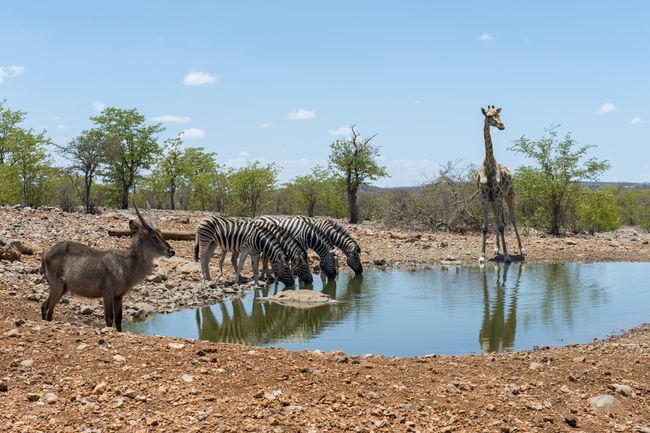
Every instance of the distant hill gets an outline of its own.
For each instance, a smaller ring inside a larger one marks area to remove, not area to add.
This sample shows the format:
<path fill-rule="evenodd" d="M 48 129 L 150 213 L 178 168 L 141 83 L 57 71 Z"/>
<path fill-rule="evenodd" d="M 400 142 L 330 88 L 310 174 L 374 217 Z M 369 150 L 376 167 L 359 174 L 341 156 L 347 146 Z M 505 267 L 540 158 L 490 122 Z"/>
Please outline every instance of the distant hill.
<path fill-rule="evenodd" d="M 582 182 L 582 186 L 593 189 L 598 189 L 605 186 L 614 186 L 619 187 L 622 189 L 650 189 L 650 182 L 642 182 L 638 183 L 632 182 Z M 361 188 L 362 192 L 374 193 L 389 192 L 412 192 L 422 187 L 420 186 L 410 186 L 388 187 L 369 186 Z"/>

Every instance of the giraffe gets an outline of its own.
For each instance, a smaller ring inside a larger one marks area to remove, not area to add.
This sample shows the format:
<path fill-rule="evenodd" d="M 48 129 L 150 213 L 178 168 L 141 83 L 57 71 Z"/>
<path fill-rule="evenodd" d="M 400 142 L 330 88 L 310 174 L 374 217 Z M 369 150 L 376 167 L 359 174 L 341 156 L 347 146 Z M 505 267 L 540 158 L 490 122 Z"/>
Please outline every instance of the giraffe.
<path fill-rule="evenodd" d="M 505 240 L 505 233 L 504 198 L 513 224 L 521 256 L 525 256 L 526 252 L 522 245 L 521 239 L 516 225 L 514 209 L 515 199 L 514 188 L 512 184 L 512 176 L 508 168 L 497 163 L 494 158 L 490 127 L 494 127 L 503 131 L 505 127 L 500 118 L 501 109 L 489 105 L 487 109 L 481 108 L 484 118 L 485 159 L 482 167 L 477 176 L 477 186 L 482 199 L 483 219 L 483 224 L 482 228 L 483 236 L 481 255 L 479 259 L 479 264 L 484 264 L 488 226 L 488 204 L 491 204 L 496 223 L 496 240 L 494 252 L 496 256 L 499 252 L 499 243 L 500 239 L 503 246 L 503 256 L 504 262 L 509 263 L 511 259 L 508 253 Z"/>

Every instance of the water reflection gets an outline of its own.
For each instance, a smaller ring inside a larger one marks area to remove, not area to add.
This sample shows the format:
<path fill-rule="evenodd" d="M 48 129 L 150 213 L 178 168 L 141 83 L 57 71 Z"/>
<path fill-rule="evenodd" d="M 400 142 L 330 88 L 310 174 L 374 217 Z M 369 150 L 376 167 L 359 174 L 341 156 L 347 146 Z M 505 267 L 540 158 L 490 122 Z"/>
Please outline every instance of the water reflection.
<path fill-rule="evenodd" d="M 479 341 L 483 352 L 498 352 L 515 347 L 514 346 L 517 322 L 517 299 L 524 264 L 512 265 L 517 267 L 515 280 L 506 303 L 507 281 L 508 272 L 511 266 L 507 262 L 503 266 L 503 275 L 501 279 L 501 265 L 495 265 L 495 281 L 493 286 L 489 285 L 487 271 L 482 268 L 483 310 L 483 319 L 479 335 Z M 489 299 L 491 289 L 494 293 L 494 300 Z"/>
<path fill-rule="evenodd" d="M 225 302 L 215 306 L 196 309 L 196 322 L 199 339 L 228 342 L 262 345 L 286 339 L 295 339 L 304 340 L 316 335 L 326 326 L 335 326 L 355 305 L 352 301 L 361 294 L 363 279 L 361 274 L 348 279 L 344 293 L 337 298 L 336 293 L 336 280 L 329 280 L 321 290 L 341 303 L 333 305 L 326 305 L 305 309 L 282 306 L 274 303 L 260 302 L 254 301 L 249 313 L 242 299 L 235 299 L 229 304 L 231 311 Z M 255 292 L 254 297 L 268 297 L 278 292 L 267 287 Z"/>

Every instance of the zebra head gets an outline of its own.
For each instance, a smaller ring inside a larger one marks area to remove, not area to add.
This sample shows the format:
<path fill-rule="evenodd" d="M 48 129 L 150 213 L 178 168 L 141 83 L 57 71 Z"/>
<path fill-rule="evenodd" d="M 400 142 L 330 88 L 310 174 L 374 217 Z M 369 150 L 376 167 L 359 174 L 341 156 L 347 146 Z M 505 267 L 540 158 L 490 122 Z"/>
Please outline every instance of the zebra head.
<path fill-rule="evenodd" d="M 285 286 L 294 286 L 294 279 L 289 266 L 284 256 L 280 256 L 276 260 L 272 262 L 272 268 L 275 275 Z"/>
<path fill-rule="evenodd" d="M 347 265 L 354 271 L 357 276 L 363 273 L 363 268 L 360 257 L 360 248 L 356 247 L 347 254 Z"/>
<path fill-rule="evenodd" d="M 293 275 L 298 277 L 301 282 L 309 284 L 313 283 L 313 277 L 308 266 L 306 261 L 302 258 L 299 259 L 292 262 L 292 269 Z"/>

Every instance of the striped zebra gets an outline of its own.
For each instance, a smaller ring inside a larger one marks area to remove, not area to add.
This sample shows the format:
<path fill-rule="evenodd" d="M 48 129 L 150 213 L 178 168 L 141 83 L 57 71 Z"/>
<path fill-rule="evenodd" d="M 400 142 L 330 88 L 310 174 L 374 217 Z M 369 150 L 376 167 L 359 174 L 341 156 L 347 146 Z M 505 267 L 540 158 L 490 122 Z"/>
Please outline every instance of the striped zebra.
<path fill-rule="evenodd" d="M 360 257 L 361 250 L 360 247 L 353 237 L 339 224 L 328 218 L 311 218 L 303 216 L 297 217 L 312 224 L 321 230 L 330 239 L 331 243 L 343 252 L 346 256 L 348 266 L 354 270 L 355 274 L 359 275 L 363 273 L 363 269 Z"/>
<path fill-rule="evenodd" d="M 223 253 L 227 251 L 240 253 L 239 261 L 236 267 L 236 283 L 240 283 L 240 277 L 245 259 L 250 253 L 252 260 L 255 285 L 258 285 L 257 265 L 260 253 L 266 255 L 271 261 L 273 270 L 277 278 L 287 286 L 291 286 L 295 283 L 280 243 L 267 231 L 263 230 L 251 221 L 215 216 L 203 219 L 198 225 L 195 237 L 194 258 L 198 261 L 200 256 L 202 272 L 205 280 L 210 280 L 209 267 L 209 261 L 218 245 Z M 221 278 L 223 268 L 223 254 L 219 265 Z"/>
<path fill-rule="evenodd" d="M 313 225 L 299 218 L 280 218 L 268 216 L 264 216 L 257 219 L 272 223 L 284 228 L 293 237 L 294 237 L 305 250 L 310 249 L 314 250 L 319 256 L 320 260 L 320 268 L 325 275 L 329 278 L 336 278 L 336 268 L 334 256 L 332 252 L 334 247 L 327 236 L 319 229 Z"/>

